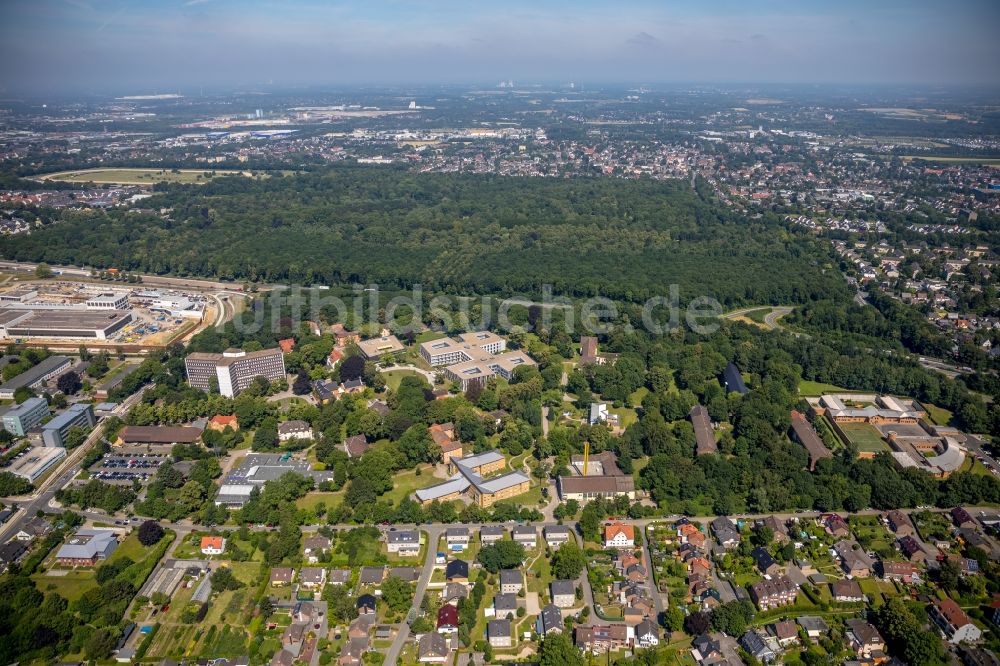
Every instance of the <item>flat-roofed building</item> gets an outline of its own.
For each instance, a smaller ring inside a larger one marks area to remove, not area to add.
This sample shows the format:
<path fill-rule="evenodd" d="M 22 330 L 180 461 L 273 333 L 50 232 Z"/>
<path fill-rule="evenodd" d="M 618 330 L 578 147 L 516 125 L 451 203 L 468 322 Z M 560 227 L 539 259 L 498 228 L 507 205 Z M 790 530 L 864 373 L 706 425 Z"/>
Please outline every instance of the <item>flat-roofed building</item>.
<path fill-rule="evenodd" d="M 9 464 L 6 470 L 32 483 L 39 479 L 50 469 L 60 461 L 66 457 L 66 449 L 59 447 L 31 447 Z"/>
<path fill-rule="evenodd" d="M 55 310 L 18 310 L 8 309 L 0 319 L 0 337 L 13 338 L 73 338 L 106 340 L 133 320 L 132 313 L 127 310 L 97 310 L 91 311 L 75 309 Z"/>
<path fill-rule="evenodd" d="M 443 338 L 422 343 L 419 348 L 422 357 L 432 366 L 445 366 L 445 376 L 451 381 L 458 383 L 464 392 L 473 383 L 483 384 L 494 376 L 500 376 L 507 380 L 511 379 L 516 368 L 525 365 L 535 365 L 534 361 L 522 351 L 506 351 L 506 339 L 488 331 L 462 333 L 458 338 Z"/>
<path fill-rule="evenodd" d="M 88 299 L 85 304 L 88 309 L 95 310 L 127 310 L 131 309 L 127 292 L 105 292 Z"/>
<path fill-rule="evenodd" d="M 363 356 L 367 359 L 375 361 L 386 355 L 402 351 L 406 348 L 395 335 L 387 335 L 360 341 L 357 345 Z"/>
<path fill-rule="evenodd" d="M 506 349 L 506 340 L 497 334 L 487 331 L 461 333 L 457 340 L 453 338 L 442 338 L 422 343 L 419 348 L 422 357 L 434 366 L 443 366 L 498 354 Z"/>
<path fill-rule="evenodd" d="M 46 380 L 52 377 L 63 373 L 71 367 L 71 360 L 64 356 L 49 356 L 31 368 L 0 385 L 0 399 L 9 400 L 14 398 L 14 394 L 20 387 L 35 388 L 39 386 Z"/>
<path fill-rule="evenodd" d="M 255 486 L 250 484 L 224 484 L 220 488 L 215 498 L 214 502 L 217 506 L 221 506 L 232 509 L 238 509 L 243 507 L 249 500 L 251 494 Z"/>
<path fill-rule="evenodd" d="M 250 386 L 257 377 L 263 377 L 270 381 L 284 379 L 286 375 L 283 354 L 280 348 L 274 348 L 249 352 L 237 349 L 229 349 L 220 354 L 197 352 L 188 355 L 185 360 L 186 371 L 190 385 L 204 391 L 212 390 L 214 382 L 221 394 L 227 397 L 234 397 Z"/>
<path fill-rule="evenodd" d="M 70 406 L 63 412 L 54 417 L 47 423 L 42 426 L 42 441 L 46 447 L 65 447 L 65 439 L 71 428 L 78 427 L 88 430 L 95 426 L 96 420 L 92 405 L 88 403 L 77 403 Z"/>
<path fill-rule="evenodd" d="M 48 402 L 42 397 L 33 397 L 20 404 L 13 407 L 2 415 L 3 428 L 12 435 L 19 437 L 25 436 L 28 430 L 39 424 L 45 418 L 49 415 Z"/>

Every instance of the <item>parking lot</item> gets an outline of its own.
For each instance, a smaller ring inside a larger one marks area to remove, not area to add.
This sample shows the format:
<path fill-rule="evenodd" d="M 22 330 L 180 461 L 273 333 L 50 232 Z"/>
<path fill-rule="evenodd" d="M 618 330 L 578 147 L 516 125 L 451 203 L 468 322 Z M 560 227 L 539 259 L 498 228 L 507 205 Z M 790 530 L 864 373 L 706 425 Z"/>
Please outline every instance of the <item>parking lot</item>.
<path fill-rule="evenodd" d="M 115 453 L 107 455 L 95 463 L 90 469 L 90 478 L 110 483 L 130 484 L 135 480 L 143 484 L 148 483 L 156 473 L 160 465 L 169 460 L 168 454 L 138 453 L 123 455 Z"/>

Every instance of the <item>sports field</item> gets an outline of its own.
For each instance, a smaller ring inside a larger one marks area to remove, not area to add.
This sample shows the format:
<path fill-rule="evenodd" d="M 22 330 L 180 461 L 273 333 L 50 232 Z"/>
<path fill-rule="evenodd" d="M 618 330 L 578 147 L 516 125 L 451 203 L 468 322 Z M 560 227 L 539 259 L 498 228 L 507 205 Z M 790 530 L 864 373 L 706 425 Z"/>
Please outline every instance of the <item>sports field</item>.
<path fill-rule="evenodd" d="M 876 453 L 890 450 L 889 446 L 885 443 L 877 429 L 866 423 L 839 423 L 839 427 L 858 448 L 859 452 L 872 452 Z"/>
<path fill-rule="evenodd" d="M 204 183 L 214 177 L 243 174 L 250 175 L 248 171 L 229 170 L 155 169 L 106 168 L 108 169 L 91 169 L 60 172 L 39 176 L 40 180 L 80 183 L 113 184 L 120 185 L 151 185 L 161 182 L 196 184 Z"/>

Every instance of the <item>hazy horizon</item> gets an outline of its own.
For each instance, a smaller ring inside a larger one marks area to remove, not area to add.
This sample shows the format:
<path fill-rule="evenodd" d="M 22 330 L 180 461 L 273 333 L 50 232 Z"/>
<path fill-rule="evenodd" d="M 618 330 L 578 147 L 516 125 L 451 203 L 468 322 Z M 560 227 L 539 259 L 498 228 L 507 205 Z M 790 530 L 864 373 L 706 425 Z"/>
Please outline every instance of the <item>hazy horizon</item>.
<path fill-rule="evenodd" d="M 621 3 L 516 0 L 498 5 L 469 5 L 452 0 L 350 0 L 336 3 L 215 0 L 156 0 L 144 3 L 94 0 L 13 0 L 0 7 L 0 51 L 4 64 L 0 87 L 4 93 L 65 91 L 150 93 L 210 88 L 441 84 L 510 81 L 695 83 L 736 85 L 796 84 L 964 86 L 998 86 L 1000 3 L 977 0 L 953 2 L 887 0 L 874 7 L 860 0 L 835 3 L 777 0 L 745 3 L 728 0 L 707 4 L 637 0 Z"/>

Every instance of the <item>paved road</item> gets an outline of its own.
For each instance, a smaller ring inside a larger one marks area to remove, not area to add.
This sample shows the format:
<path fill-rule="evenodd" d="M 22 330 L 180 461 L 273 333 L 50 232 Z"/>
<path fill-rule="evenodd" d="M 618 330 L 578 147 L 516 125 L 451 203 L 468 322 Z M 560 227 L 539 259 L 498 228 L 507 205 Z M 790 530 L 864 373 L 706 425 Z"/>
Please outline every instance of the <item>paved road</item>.
<path fill-rule="evenodd" d="M 427 551 L 423 568 L 417 584 L 411 607 L 407 617 L 415 618 L 421 611 L 421 604 L 433 572 L 439 539 L 446 527 L 442 525 L 433 525 L 424 528 L 428 535 Z M 389 665 L 395 665 L 402 649 L 410 633 L 409 625 L 404 621 L 401 625 L 393 642 L 383 659 L 383 663 Z"/>
<path fill-rule="evenodd" d="M 81 470 L 80 462 L 86 453 L 100 439 L 104 418 L 98 420 L 94 428 L 82 444 L 68 454 L 52 474 L 29 497 L 10 498 L 6 501 L 19 505 L 24 510 L 4 525 L 0 526 L 0 540 L 20 530 L 26 522 L 35 516 L 38 511 L 52 510 L 50 505 L 57 491 L 72 481 Z M 147 389 L 148 385 L 122 403 L 119 408 L 126 411 L 139 400 Z"/>
<path fill-rule="evenodd" d="M 657 617 L 661 617 L 665 610 L 669 602 L 665 601 L 655 582 L 655 578 L 652 569 L 652 560 L 648 545 L 647 534 L 646 530 L 642 530 L 641 539 L 642 537 L 642 551 L 645 565 L 649 575 L 649 581 L 648 585 L 657 613 Z"/>

